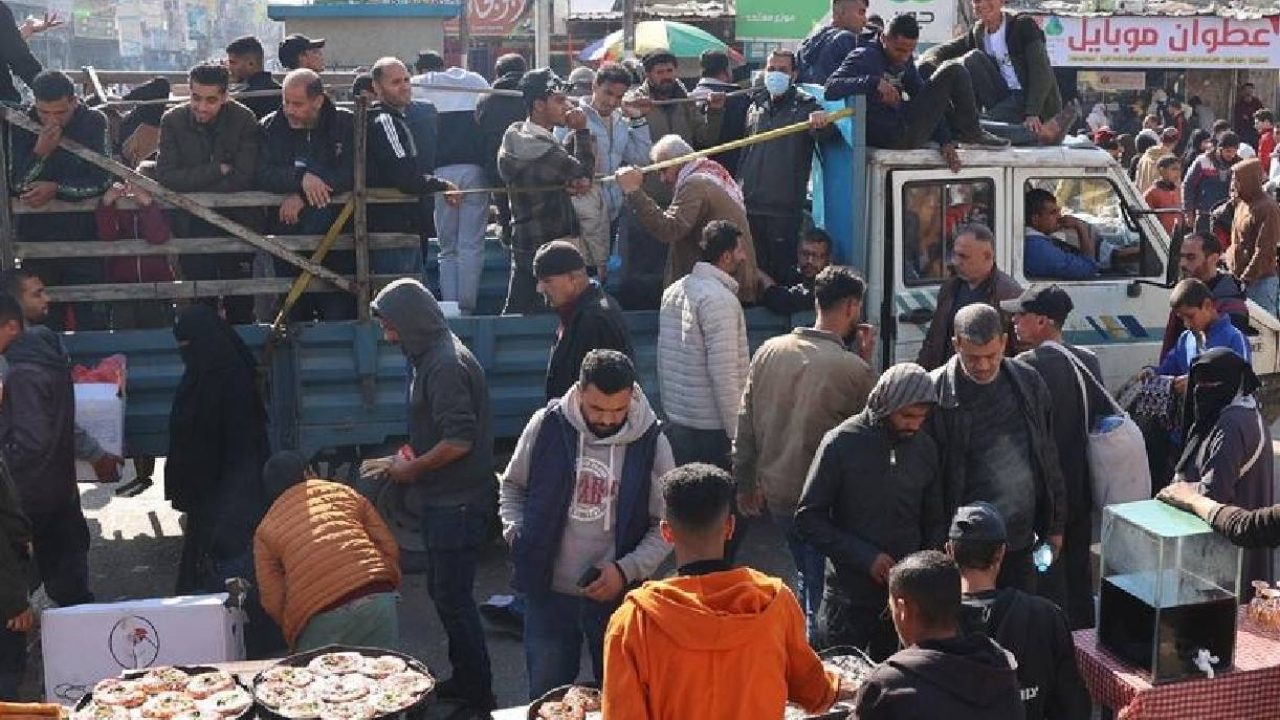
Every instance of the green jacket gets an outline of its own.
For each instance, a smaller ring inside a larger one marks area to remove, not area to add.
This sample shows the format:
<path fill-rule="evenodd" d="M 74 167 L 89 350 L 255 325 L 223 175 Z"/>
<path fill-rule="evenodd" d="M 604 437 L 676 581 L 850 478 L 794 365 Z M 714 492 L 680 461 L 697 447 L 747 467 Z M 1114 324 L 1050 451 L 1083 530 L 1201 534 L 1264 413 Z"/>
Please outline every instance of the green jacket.
<path fill-rule="evenodd" d="M 18 496 L 6 463 L 0 459 L 0 623 L 7 621 L 20 613 L 28 607 L 28 593 L 35 587 L 30 581 L 31 563 L 27 547 L 32 539 L 32 531 L 30 523 L 20 508 Z"/>
<path fill-rule="evenodd" d="M 1058 86 L 1047 52 L 1045 37 L 1041 28 L 1030 15 L 1005 13 L 1005 22 L 1009 24 L 1006 33 L 1006 39 L 1013 68 L 1025 95 L 1025 114 L 1038 116 L 1042 121 L 1048 121 L 1061 110 L 1062 104 Z M 924 54 L 920 64 L 934 68 L 948 60 L 961 57 L 973 50 L 984 50 L 986 33 L 983 25 L 979 21 L 965 34 L 932 48 Z"/>

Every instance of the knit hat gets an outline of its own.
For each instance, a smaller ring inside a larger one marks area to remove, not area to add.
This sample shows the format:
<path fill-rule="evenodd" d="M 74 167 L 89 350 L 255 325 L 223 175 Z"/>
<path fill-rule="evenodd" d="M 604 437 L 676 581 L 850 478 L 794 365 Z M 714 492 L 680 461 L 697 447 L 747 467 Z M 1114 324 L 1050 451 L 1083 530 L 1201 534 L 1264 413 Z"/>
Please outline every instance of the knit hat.
<path fill-rule="evenodd" d="M 573 243 L 563 240 L 557 240 L 548 243 L 539 248 L 534 258 L 533 263 L 534 274 L 536 278 L 541 279 L 569 273 L 586 268 L 585 262 L 580 252 Z"/>
<path fill-rule="evenodd" d="M 924 368 L 914 363 L 900 363 L 889 368 L 882 374 L 868 396 L 865 411 L 873 421 L 880 421 L 902 408 L 922 403 L 937 404 L 937 390 L 932 379 Z"/>

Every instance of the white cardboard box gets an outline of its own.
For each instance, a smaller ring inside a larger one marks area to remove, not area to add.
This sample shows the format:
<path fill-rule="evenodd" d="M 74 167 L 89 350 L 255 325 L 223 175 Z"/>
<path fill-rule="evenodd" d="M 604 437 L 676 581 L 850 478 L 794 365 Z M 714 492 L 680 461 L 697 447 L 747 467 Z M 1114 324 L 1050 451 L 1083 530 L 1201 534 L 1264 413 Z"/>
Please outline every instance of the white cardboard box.
<path fill-rule="evenodd" d="M 74 383 L 76 423 L 100 444 L 105 451 L 123 457 L 125 428 L 125 399 L 116 383 Z M 77 461 L 77 481 L 83 483 L 98 482 L 92 468 L 86 461 Z"/>
<path fill-rule="evenodd" d="M 203 664 L 244 660 L 244 617 L 242 611 L 224 607 L 226 593 L 143 600 L 104 604 L 92 604 L 47 610 L 41 616 L 41 627 L 46 697 L 49 702 L 72 704 L 102 679 L 117 676 L 125 670 L 177 664 Z"/>

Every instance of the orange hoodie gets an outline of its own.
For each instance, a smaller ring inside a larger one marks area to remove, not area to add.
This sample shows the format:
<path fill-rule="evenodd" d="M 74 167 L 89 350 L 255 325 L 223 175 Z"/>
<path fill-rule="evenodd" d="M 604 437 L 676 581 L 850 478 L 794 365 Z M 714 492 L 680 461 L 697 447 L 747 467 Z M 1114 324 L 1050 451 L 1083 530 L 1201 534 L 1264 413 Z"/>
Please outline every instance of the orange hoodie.
<path fill-rule="evenodd" d="M 804 618 L 794 595 L 780 580 L 744 567 L 727 571 L 649 582 L 628 594 L 621 607 L 613 614 L 606 633 L 603 716 L 611 720 L 741 720 L 745 718 L 781 718 L 788 699 L 815 713 L 828 709 L 836 699 L 839 680 L 825 670 L 806 640 Z"/>

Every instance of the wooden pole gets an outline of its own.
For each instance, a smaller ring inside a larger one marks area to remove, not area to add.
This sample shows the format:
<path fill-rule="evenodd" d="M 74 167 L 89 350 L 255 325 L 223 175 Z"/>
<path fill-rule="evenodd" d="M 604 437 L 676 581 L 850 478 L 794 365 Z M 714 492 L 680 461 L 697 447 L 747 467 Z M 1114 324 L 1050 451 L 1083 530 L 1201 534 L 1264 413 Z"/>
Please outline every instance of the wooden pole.
<path fill-rule="evenodd" d="M 94 66 L 84 66 L 82 69 L 88 78 L 90 86 L 97 97 L 97 105 L 100 106 L 108 102 L 108 98 Z"/>
<path fill-rule="evenodd" d="M 283 329 L 288 313 L 310 284 L 312 277 L 309 273 L 303 272 L 297 278 L 286 296 L 272 325 L 271 331 L 274 336 Z M 323 261 L 340 234 L 342 228 L 351 217 L 354 205 L 353 201 L 347 201 L 312 256 L 312 260 L 318 263 Z"/>
<path fill-rule="evenodd" d="M 366 97 L 358 97 L 356 101 L 354 135 L 354 183 L 353 190 L 354 212 L 354 225 L 353 229 L 356 261 L 356 276 L 355 289 L 358 320 L 365 321 L 370 318 L 369 247 L 366 194 L 367 176 L 367 149 L 368 105 Z"/>
<path fill-rule="evenodd" d="M 328 269 L 292 252 L 280 245 L 179 193 L 173 191 L 123 165 L 101 155 L 72 140 L 63 137 L 59 143 L 60 148 L 118 177 L 129 180 L 137 186 L 177 208 L 185 211 L 297 267 L 350 292 L 356 292 L 356 287 L 351 281 Z M 18 128 L 34 133 L 41 132 L 41 126 L 17 110 L 0 104 L 0 112 L 5 120 Z"/>
<path fill-rule="evenodd" d="M 0 123 L 0 199 L 4 199 L 3 206 L 0 210 L 0 269 L 6 270 L 15 267 L 15 244 L 16 240 L 14 223 L 8 200 L 10 193 L 8 175 L 8 136 L 16 130 L 7 123 Z"/>

